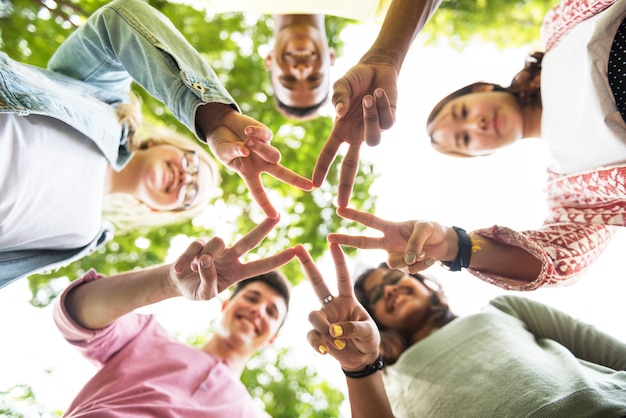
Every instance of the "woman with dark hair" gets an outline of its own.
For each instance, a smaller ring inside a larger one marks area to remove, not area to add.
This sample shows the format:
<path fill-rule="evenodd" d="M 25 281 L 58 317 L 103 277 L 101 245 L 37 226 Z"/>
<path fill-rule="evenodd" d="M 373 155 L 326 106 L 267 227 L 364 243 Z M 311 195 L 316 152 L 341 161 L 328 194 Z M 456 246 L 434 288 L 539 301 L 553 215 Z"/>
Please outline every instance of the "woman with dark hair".
<path fill-rule="evenodd" d="M 570 13 L 560 12 L 563 21 L 579 22 L 568 30 L 558 30 L 559 37 L 549 37 L 551 47 L 545 54 L 535 53 L 527 61 L 525 67 L 507 88 L 489 83 L 475 83 L 450 94 L 434 108 L 428 120 L 427 128 L 434 148 L 447 154 L 467 157 L 484 155 L 528 137 L 542 137 L 551 152 L 553 162 L 548 171 L 548 215 L 540 229 L 521 232 L 497 225 L 467 233 L 463 228 L 444 226 L 434 222 L 410 221 L 399 224 L 373 219 L 348 209 L 339 208 L 340 215 L 367 224 L 373 221 L 385 234 L 386 242 L 372 242 L 370 238 L 351 240 L 344 236 L 335 236 L 333 242 L 368 248 L 386 248 L 390 254 L 390 266 L 415 272 L 425 269 L 439 259 L 454 271 L 464 268 L 481 279 L 506 289 L 529 290 L 562 284 L 589 267 L 605 249 L 614 233 L 626 223 L 626 101 L 620 86 L 626 72 L 623 40 L 626 36 L 626 3 L 596 0 L 586 14 L 578 11 L 579 20 Z M 559 7 L 578 2 L 564 0 Z"/>
<path fill-rule="evenodd" d="M 492 300 L 482 312 L 458 317 L 451 312 L 441 288 L 434 279 L 421 275 L 409 275 L 382 265 L 360 275 L 356 280 L 353 295 L 343 289 L 339 267 L 337 281 L 338 295 L 323 298 L 321 309 L 308 315 L 314 328 L 309 333 L 309 342 L 318 352 L 336 357 L 343 366 L 349 357 L 354 364 L 365 364 L 380 353 L 386 367 L 374 363 L 362 369 L 359 376 L 347 380 L 371 379 L 382 369 L 382 380 L 394 417 L 506 416 L 595 416 L 618 417 L 626 413 L 626 344 L 553 308 L 527 299 L 513 296 L 500 296 Z M 351 405 L 377 402 L 384 407 L 385 401 L 365 393 L 350 392 Z M 319 298 L 322 278 L 309 261 L 305 270 Z M 364 307 L 370 315 L 357 315 Z M 300 261 L 306 258 L 298 252 Z"/>

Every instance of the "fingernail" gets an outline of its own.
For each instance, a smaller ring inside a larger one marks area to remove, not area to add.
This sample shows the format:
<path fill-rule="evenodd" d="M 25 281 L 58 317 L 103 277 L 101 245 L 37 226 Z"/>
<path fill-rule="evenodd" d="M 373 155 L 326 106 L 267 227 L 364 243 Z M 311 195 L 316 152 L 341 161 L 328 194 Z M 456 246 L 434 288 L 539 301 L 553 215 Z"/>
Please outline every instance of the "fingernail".
<path fill-rule="evenodd" d="M 328 350 L 327 349 L 324 345 L 320 345 L 318 348 L 318 351 L 322 354 L 326 354 Z"/>
<path fill-rule="evenodd" d="M 383 95 L 383 91 L 380 89 L 376 89 L 375 92 L 375 94 L 377 98 L 381 98 Z"/>
<path fill-rule="evenodd" d="M 333 325 L 333 330 L 334 336 L 339 337 L 343 335 L 343 330 L 341 326 L 339 325 Z"/>
<path fill-rule="evenodd" d="M 373 104 L 373 101 L 371 96 L 366 96 L 363 100 L 364 104 L 366 108 L 371 108 Z"/>
<path fill-rule="evenodd" d="M 344 341 L 339 339 L 335 339 L 333 343 L 334 343 L 335 347 L 339 350 L 343 350 L 344 349 L 346 345 Z"/>
<path fill-rule="evenodd" d="M 251 127 L 247 127 L 244 129 L 244 133 L 247 135 L 251 135 L 253 133 L 253 129 Z"/>
<path fill-rule="evenodd" d="M 343 111 L 344 106 L 343 103 L 340 102 L 339 104 L 338 102 L 335 108 L 335 111 L 338 113 L 340 113 L 342 109 Z"/>
<path fill-rule="evenodd" d="M 183 265 L 180 263 L 176 263 L 174 266 L 174 271 L 178 274 L 182 273 L 184 269 Z"/>
<path fill-rule="evenodd" d="M 426 260 L 424 264 L 425 264 L 425 266 L 429 267 L 431 266 L 435 263 L 435 259 L 431 258 L 430 258 Z"/>
<path fill-rule="evenodd" d="M 425 251 L 424 251 L 419 255 L 418 260 L 421 261 L 426 255 Z"/>
<path fill-rule="evenodd" d="M 416 254 L 412 252 L 406 253 L 405 260 L 407 264 L 412 264 L 414 263 L 416 258 Z"/>
<path fill-rule="evenodd" d="M 201 267 L 203 268 L 207 268 L 211 266 L 212 264 L 212 258 L 208 256 L 203 256 L 200 260 Z"/>

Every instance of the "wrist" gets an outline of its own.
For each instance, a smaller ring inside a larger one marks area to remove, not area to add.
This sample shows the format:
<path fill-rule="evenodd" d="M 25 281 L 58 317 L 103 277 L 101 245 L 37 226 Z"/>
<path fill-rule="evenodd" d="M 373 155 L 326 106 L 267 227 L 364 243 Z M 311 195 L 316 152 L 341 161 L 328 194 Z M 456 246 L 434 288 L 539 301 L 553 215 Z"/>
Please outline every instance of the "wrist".
<path fill-rule="evenodd" d="M 211 103 L 206 103 L 199 106 L 196 111 L 196 126 L 202 135 L 201 138 L 208 141 L 212 133 L 220 126 L 225 125 L 223 120 L 229 113 L 237 111 L 231 105 L 218 102 L 209 102 Z"/>
<path fill-rule="evenodd" d="M 170 298 L 174 297 L 183 296 L 177 284 L 176 278 L 175 263 L 171 263 L 173 264 L 168 265 L 166 270 L 162 272 L 161 279 L 161 291 L 165 298 Z"/>
<path fill-rule="evenodd" d="M 373 45 L 362 57 L 359 61 L 359 63 L 367 65 L 374 65 L 387 66 L 393 69 L 397 73 L 399 73 L 402 65 L 402 60 L 399 54 L 395 53 L 392 49 L 379 46 Z"/>
<path fill-rule="evenodd" d="M 456 255 L 451 260 L 453 261 L 446 261 L 442 260 L 441 263 L 451 271 L 459 271 L 463 268 L 469 267 L 472 253 L 472 241 L 470 237 L 464 229 L 454 226 L 452 228 L 457 238 Z"/>
<path fill-rule="evenodd" d="M 381 354 L 378 354 L 375 360 L 367 363 L 365 365 L 358 368 L 348 370 L 342 367 L 342 370 L 347 377 L 352 378 L 363 378 L 371 375 L 383 369 L 384 366 Z"/>

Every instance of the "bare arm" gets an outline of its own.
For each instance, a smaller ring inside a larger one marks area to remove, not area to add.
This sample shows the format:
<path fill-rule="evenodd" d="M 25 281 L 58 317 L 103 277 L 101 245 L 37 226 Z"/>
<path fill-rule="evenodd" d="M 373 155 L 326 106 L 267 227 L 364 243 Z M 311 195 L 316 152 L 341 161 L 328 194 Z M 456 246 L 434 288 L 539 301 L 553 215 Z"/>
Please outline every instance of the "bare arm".
<path fill-rule="evenodd" d="M 110 324 L 120 317 L 140 307 L 148 305 L 173 297 L 181 295 L 175 286 L 171 286 L 169 278 L 169 265 L 164 265 L 137 271 L 129 272 L 85 283 L 71 290 L 66 297 L 65 306 L 70 316 L 83 327 L 91 329 L 97 329 L 102 328 Z"/>
<path fill-rule="evenodd" d="M 355 66 L 334 84 L 332 100 L 337 116 L 332 130 L 317 159 L 313 175 L 313 185 L 318 188 L 325 178 L 341 144 L 346 141 L 350 146 L 342 163 L 338 193 L 338 206 L 343 207 L 348 206 L 359 164 L 359 149 L 364 140 L 369 146 L 376 146 L 380 141 L 382 132 L 392 127 L 395 122 L 397 99 L 397 79 L 403 62 L 413 40 L 441 1 L 437 0 L 394 0 L 389 9 L 376 40 Z"/>
<path fill-rule="evenodd" d="M 351 236 L 343 234 L 329 234 L 328 238 L 329 242 L 367 249 L 381 248 L 387 251 L 389 267 L 396 269 L 406 269 L 411 273 L 415 273 L 431 266 L 436 260 L 445 261 L 453 261 L 458 254 L 459 244 L 458 236 L 451 227 L 428 221 L 416 221 L 394 222 L 384 220 L 368 213 L 349 208 L 338 208 L 337 213 L 344 218 L 353 220 L 383 233 L 382 237 Z M 537 279 L 543 268 L 543 260 L 525 249 L 499 242 L 480 235 L 474 235 L 473 252 L 470 261 L 470 269 L 485 271 L 509 278 L 513 281 L 529 283 Z"/>
<path fill-rule="evenodd" d="M 488 238 L 482 237 L 475 237 L 475 240 L 480 240 L 479 244 L 481 249 L 473 253 L 470 262 L 470 268 L 495 274 L 500 276 L 504 276 L 516 281 L 529 283 L 537 280 L 543 268 L 543 262 L 522 248 L 499 243 Z"/>
<path fill-rule="evenodd" d="M 69 291 L 65 300 L 65 306 L 70 316 L 81 325 L 90 329 L 98 329 L 107 326 L 120 317 L 140 307 L 149 305 L 172 297 L 183 296 L 191 300 L 209 300 L 233 284 L 250 277 L 271 271 L 285 264 L 295 257 L 295 250 L 290 248 L 268 257 L 247 263 L 240 263 L 239 258 L 260 243 L 280 220 L 267 218 L 228 249 L 220 238 L 216 237 L 206 242 L 198 240 L 190 244 L 174 263 L 132 272 L 118 274 L 83 284 Z"/>
<path fill-rule="evenodd" d="M 330 251 L 336 266 L 338 295 L 329 302 L 323 302 L 321 309 L 310 313 L 309 320 L 314 328 L 306 335 L 312 347 L 322 354 L 329 354 L 337 359 L 344 371 L 359 373 L 378 359 L 380 340 L 379 332 L 373 320 L 354 296 L 349 274 L 343 253 L 338 245 L 330 245 Z M 352 417 L 376 418 L 393 417 L 382 379 L 382 372 L 378 370 L 364 377 L 346 377 Z M 309 280 L 318 299 L 323 300 L 329 296 L 330 292 L 319 270 L 306 250 L 301 246 L 296 246 L 296 254 Z"/>
<path fill-rule="evenodd" d="M 440 0 L 394 0 L 391 4 L 376 40 L 364 57 L 378 57 L 379 62 L 381 57 L 385 61 L 393 65 L 399 73 L 405 57 L 415 37 L 422 29 L 431 15 L 441 2 Z"/>

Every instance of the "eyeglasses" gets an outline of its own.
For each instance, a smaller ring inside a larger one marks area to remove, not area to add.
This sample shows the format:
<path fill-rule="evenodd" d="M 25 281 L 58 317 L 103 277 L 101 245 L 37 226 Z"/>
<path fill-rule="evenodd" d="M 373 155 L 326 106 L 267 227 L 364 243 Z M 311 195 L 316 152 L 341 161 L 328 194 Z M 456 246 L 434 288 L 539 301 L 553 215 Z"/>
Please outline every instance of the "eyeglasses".
<path fill-rule="evenodd" d="M 369 307 L 373 306 L 379 302 L 383 298 L 384 294 L 384 288 L 389 285 L 395 285 L 404 277 L 404 273 L 396 270 L 392 270 L 383 276 L 383 282 L 374 286 L 368 291 L 366 295 L 366 300 Z"/>
<path fill-rule="evenodd" d="M 195 151 L 185 151 L 181 159 L 181 165 L 184 172 L 189 176 L 185 176 L 185 182 L 181 187 L 178 193 L 178 202 L 182 209 L 187 209 L 190 207 L 198 193 L 197 173 L 198 173 L 200 166 L 200 159 Z"/>

